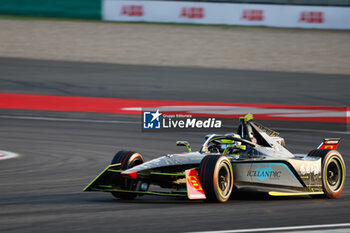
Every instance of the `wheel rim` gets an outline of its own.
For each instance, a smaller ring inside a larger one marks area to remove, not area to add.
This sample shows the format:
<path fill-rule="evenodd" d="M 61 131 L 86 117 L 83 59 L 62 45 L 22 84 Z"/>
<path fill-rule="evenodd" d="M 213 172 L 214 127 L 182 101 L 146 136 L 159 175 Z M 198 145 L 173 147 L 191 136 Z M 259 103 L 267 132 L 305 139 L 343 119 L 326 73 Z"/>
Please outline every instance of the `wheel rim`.
<path fill-rule="evenodd" d="M 133 161 L 131 163 L 128 168 L 128 169 L 131 168 L 132 168 L 143 163 L 143 160 L 142 160 L 138 158 L 139 159 L 136 159 Z"/>
<path fill-rule="evenodd" d="M 333 192 L 338 190 L 340 186 L 342 178 L 342 174 L 340 162 L 334 158 L 330 160 L 327 166 L 326 172 L 327 182 L 329 187 Z"/>
<path fill-rule="evenodd" d="M 225 197 L 229 195 L 230 194 L 231 186 L 231 173 L 226 163 L 222 163 L 224 164 L 220 167 L 218 175 L 218 186 L 221 196 Z"/>

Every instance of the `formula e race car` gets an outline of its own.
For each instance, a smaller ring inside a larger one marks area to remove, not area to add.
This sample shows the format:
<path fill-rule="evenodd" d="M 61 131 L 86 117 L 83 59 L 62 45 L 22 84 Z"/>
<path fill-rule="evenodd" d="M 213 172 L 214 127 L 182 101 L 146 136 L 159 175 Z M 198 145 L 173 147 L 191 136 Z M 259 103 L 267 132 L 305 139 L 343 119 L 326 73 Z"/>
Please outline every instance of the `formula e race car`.
<path fill-rule="evenodd" d="M 178 141 L 176 145 L 187 146 L 188 153 L 170 154 L 145 162 L 139 153 L 128 151 L 119 151 L 114 157 L 110 165 L 99 174 L 89 185 L 85 187 L 84 191 L 99 191 L 110 192 L 113 196 L 123 199 L 133 199 L 138 196 L 147 195 L 162 195 L 184 197 L 191 199 L 203 199 L 213 202 L 226 202 L 234 192 L 246 191 L 263 192 L 273 196 L 317 195 L 335 199 L 342 192 L 346 175 L 345 163 L 340 153 L 336 151 L 340 138 L 326 138 L 317 148 L 304 155 L 300 154 L 293 154 L 286 149 L 284 139 L 276 132 L 254 121 L 251 113 L 241 118 L 237 133 L 231 133 L 223 135 L 212 134 L 206 136 L 200 151 L 192 152 L 189 143 L 185 141 Z"/>

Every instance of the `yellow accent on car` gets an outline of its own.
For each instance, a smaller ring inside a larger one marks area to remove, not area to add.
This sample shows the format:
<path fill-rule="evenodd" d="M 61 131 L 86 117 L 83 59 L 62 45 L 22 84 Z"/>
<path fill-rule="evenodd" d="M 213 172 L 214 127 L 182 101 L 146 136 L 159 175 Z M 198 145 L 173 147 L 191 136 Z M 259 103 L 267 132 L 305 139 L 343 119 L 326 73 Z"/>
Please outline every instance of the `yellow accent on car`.
<path fill-rule="evenodd" d="M 177 141 L 176 144 L 178 146 L 186 146 L 186 147 L 188 151 L 188 152 L 192 152 L 190 145 L 187 141 Z"/>
<path fill-rule="evenodd" d="M 98 187 L 105 188 L 113 188 L 113 186 L 111 185 L 98 185 Z"/>
<path fill-rule="evenodd" d="M 295 196 L 310 195 L 321 195 L 325 193 L 323 192 L 305 192 L 295 193 L 279 192 L 269 192 L 268 194 L 271 196 Z"/>
<path fill-rule="evenodd" d="M 126 193 L 144 194 L 149 195 L 169 196 L 185 197 L 187 196 L 187 192 L 185 193 L 166 193 L 158 192 L 140 191 L 125 190 L 117 189 L 106 189 L 92 188 L 92 190 L 97 191 L 113 192 Z"/>
<path fill-rule="evenodd" d="M 231 148 L 235 149 L 246 150 L 246 145 L 229 145 L 231 146 L 227 146 L 224 151 L 223 154 L 225 156 L 226 156 L 229 149 Z"/>
<path fill-rule="evenodd" d="M 223 144 L 233 144 L 234 142 L 234 140 L 226 139 L 222 139 L 221 142 Z"/>
<path fill-rule="evenodd" d="M 248 121 L 253 120 L 253 114 L 249 113 L 247 114 L 243 117 L 240 117 L 239 120 L 242 121 L 243 119 L 244 123 L 250 122 Z"/>
<path fill-rule="evenodd" d="M 111 172 L 115 172 L 119 173 L 123 172 L 123 170 L 119 170 L 109 169 L 107 170 Z"/>
<path fill-rule="evenodd" d="M 150 172 L 150 175 L 158 175 L 173 176 L 185 176 L 185 174 L 183 173 L 166 173 L 154 172 Z"/>

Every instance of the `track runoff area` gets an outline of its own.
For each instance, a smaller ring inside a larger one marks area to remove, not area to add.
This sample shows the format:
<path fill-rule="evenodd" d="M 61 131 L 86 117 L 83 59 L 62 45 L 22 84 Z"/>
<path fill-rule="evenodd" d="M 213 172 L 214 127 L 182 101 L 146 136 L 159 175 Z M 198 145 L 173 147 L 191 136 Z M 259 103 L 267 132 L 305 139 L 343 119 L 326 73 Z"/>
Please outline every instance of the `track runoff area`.
<path fill-rule="evenodd" d="M 199 117 L 220 118 L 237 118 L 248 113 L 254 114 L 254 119 L 267 120 L 273 120 L 296 121 L 317 122 L 344 123 L 346 126 L 350 121 L 350 109 L 347 107 L 286 105 L 272 104 L 255 104 L 233 103 L 211 102 L 185 101 L 161 100 L 122 99 L 118 98 L 77 97 L 65 96 L 23 94 L 0 93 L 0 109 L 40 110 L 45 111 L 89 112 L 94 113 L 127 114 L 139 114 L 143 111 L 154 110 L 164 111 L 175 114 L 177 113 L 186 114 Z"/>
<path fill-rule="evenodd" d="M 341 123 L 348 126 L 349 120 L 349 109 L 345 107 L 311 106 L 287 105 L 257 104 L 230 103 L 210 102 L 179 101 L 157 100 L 145 100 L 129 99 L 107 98 L 83 97 L 60 96 L 46 95 L 20 94 L 0 93 L 0 109 L 34 110 L 76 112 L 106 113 L 119 114 L 141 114 L 143 110 L 154 109 L 175 113 L 190 114 L 194 116 L 220 118 L 236 118 L 249 112 L 253 114 L 256 119 L 269 120 L 295 121 Z M 295 232 L 349 232 L 350 228 L 350 223 L 339 223 L 337 224 L 305 225 L 299 226 L 274 227 L 260 228 L 231 229 L 216 231 L 198 231 L 201 233 L 227 233 L 250 232 L 286 232 L 290 231 Z M 64 121 L 70 120 L 66 118 L 30 117 L 22 116 L 24 119 Z M 4 159 L 17 157 L 17 154 L 5 151 L 0 151 L 0 160 Z M 89 122 L 89 120 L 81 119 L 82 122 Z M 9 116 L 7 117 L 22 118 L 18 116 Z M 79 119 L 69 119 L 72 121 L 79 121 Z M 124 123 L 115 121 L 110 123 Z M 347 129 L 343 133 L 349 134 Z M 130 123 L 140 123 L 135 121 Z"/>

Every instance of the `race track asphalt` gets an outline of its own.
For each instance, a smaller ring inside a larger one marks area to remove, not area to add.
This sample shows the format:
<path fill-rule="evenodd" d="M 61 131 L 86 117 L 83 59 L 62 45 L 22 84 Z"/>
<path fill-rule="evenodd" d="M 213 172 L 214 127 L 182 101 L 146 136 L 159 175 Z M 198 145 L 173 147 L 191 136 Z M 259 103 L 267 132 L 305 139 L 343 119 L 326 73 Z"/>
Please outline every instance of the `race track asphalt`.
<path fill-rule="evenodd" d="M 269 198 L 262 196 L 238 197 L 223 204 L 207 203 L 176 198 L 164 197 L 144 196 L 132 201 L 117 200 L 108 193 L 83 193 L 82 189 L 108 164 L 117 150 L 130 149 L 141 153 L 148 160 L 172 152 L 180 152 L 182 148 L 176 147 L 175 140 L 189 140 L 194 148 L 198 148 L 203 141 L 204 132 L 148 133 L 141 133 L 139 115 L 111 115 L 87 113 L 47 112 L 12 110 L 0 110 L 0 150 L 12 151 L 21 154 L 18 158 L 0 161 L 0 232 L 178 232 L 236 229 L 338 223 L 348 223 L 350 218 L 350 189 L 347 181 L 341 197 L 333 200 L 318 198 Z M 129 98 L 192 100 L 256 103 L 271 103 L 345 106 L 349 105 L 349 76 L 299 73 L 264 72 L 191 68 L 175 68 L 64 62 L 0 58 L 0 92 Z M 339 151 L 343 154 L 349 172 L 350 156 L 350 135 L 345 131 L 329 131 L 323 123 L 311 123 L 313 127 L 303 132 L 299 122 L 270 122 L 266 124 L 273 128 L 276 123 L 281 134 L 286 140 L 288 148 L 295 153 L 307 153 L 318 145 L 323 137 L 342 137 Z M 115 122 L 103 121 L 114 119 Z M 51 119 L 38 118 L 43 116 Z M 75 121 L 69 119 L 81 119 Z"/>
<path fill-rule="evenodd" d="M 146 99 L 182 100 L 245 103 L 258 103 L 281 104 L 341 106 L 349 106 L 350 101 L 349 84 L 350 75 L 278 72 L 199 68 L 166 67 L 106 64 L 101 63 L 65 62 L 37 60 L 5 58 L 0 58 L 0 92 L 44 94 L 76 96 L 108 97 Z"/>

